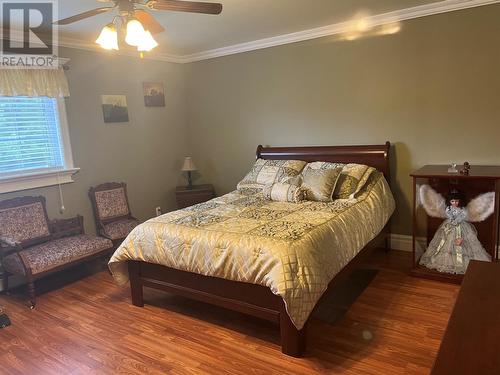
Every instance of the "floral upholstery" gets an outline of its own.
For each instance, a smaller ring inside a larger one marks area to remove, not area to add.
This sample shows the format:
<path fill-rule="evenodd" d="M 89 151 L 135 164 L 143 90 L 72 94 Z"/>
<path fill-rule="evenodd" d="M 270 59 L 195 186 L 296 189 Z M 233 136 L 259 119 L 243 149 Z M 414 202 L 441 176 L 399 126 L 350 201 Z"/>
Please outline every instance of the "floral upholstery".
<path fill-rule="evenodd" d="M 22 243 L 22 242 L 31 240 L 48 238 L 50 235 L 49 228 L 43 204 L 40 202 L 35 202 L 29 204 L 0 210 L 0 234 Z"/>
<path fill-rule="evenodd" d="M 124 219 L 122 220 L 118 220 L 104 225 L 103 235 L 112 240 L 116 240 L 125 238 L 139 223 L 136 219 Z"/>
<path fill-rule="evenodd" d="M 33 275 L 48 271 L 62 265 L 67 264 L 100 252 L 113 247 L 112 243 L 109 239 L 88 235 L 78 235 L 76 236 L 66 237 L 51 241 L 22 250 L 20 253 L 31 269 Z M 13 254 L 3 258 L 3 266 L 8 272 L 18 274 L 24 274 L 24 269 L 18 254 Z"/>
<path fill-rule="evenodd" d="M 95 191 L 95 198 L 98 214 L 100 219 L 102 220 L 124 216 L 129 215 L 129 209 L 128 205 L 125 191 L 123 187 L 114 189 L 101 191 Z"/>

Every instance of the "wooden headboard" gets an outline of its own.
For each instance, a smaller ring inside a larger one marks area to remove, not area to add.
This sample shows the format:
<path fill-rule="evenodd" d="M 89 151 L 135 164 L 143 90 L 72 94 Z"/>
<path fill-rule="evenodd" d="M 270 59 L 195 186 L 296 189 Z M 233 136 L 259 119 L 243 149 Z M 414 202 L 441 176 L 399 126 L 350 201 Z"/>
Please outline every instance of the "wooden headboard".
<path fill-rule="evenodd" d="M 336 146 L 322 146 L 300 147 L 264 147 L 260 144 L 257 148 L 256 154 L 257 158 L 282 160 L 291 159 L 307 161 L 307 162 L 320 161 L 344 163 L 356 163 L 371 166 L 383 173 L 387 181 L 390 181 L 390 169 L 389 160 L 390 142 L 387 141 L 384 145 Z"/>

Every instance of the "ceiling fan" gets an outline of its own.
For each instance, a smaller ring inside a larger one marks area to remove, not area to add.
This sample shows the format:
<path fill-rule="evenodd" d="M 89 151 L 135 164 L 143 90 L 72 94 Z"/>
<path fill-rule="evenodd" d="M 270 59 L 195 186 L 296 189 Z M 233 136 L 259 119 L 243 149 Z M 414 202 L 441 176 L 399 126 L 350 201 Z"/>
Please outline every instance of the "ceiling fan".
<path fill-rule="evenodd" d="M 216 3 L 176 0 L 97 0 L 101 2 L 112 2 L 114 6 L 101 7 L 59 20 L 53 23 L 57 25 L 67 25 L 101 14 L 114 10 L 118 10 L 119 15 L 114 17 L 112 22 L 105 26 L 96 41 L 103 49 L 118 50 L 118 28 L 126 25 L 126 31 L 125 42 L 128 44 L 137 48 L 139 52 L 149 51 L 158 46 L 152 35 L 165 31 L 164 27 L 147 11 L 173 11 L 197 13 L 210 14 L 216 15 L 222 13 L 222 4 Z"/>

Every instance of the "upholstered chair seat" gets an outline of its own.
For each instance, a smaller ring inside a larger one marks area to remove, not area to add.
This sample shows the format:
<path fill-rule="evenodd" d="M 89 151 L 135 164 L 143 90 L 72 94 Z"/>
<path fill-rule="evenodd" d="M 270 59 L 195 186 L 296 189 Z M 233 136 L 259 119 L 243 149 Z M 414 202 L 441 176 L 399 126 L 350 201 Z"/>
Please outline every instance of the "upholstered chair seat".
<path fill-rule="evenodd" d="M 123 219 L 107 223 L 103 225 L 103 235 L 110 239 L 114 241 L 116 240 L 123 239 L 139 224 L 138 220 L 131 218 L 126 218 L 128 219 Z"/>
<path fill-rule="evenodd" d="M 53 270 L 63 265 L 75 262 L 101 252 L 114 246 L 111 241 L 105 238 L 82 234 L 69 237 L 65 237 L 33 246 L 23 250 L 18 253 L 9 255 L 3 259 L 3 265 L 4 269 L 13 274 L 26 274 L 20 256 L 29 266 L 33 275 L 35 275 Z"/>

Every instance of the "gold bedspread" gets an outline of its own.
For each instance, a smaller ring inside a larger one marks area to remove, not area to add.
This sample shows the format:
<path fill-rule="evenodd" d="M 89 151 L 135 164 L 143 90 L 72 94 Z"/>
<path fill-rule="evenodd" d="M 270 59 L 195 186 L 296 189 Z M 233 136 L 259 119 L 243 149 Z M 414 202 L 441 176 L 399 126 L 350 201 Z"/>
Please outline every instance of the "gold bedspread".
<path fill-rule="evenodd" d="M 334 276 L 371 240 L 382 230 L 395 208 L 394 200 L 387 183 L 380 173 L 375 173 L 359 197 L 349 200 L 338 200 L 328 203 L 306 201 L 299 203 L 276 202 L 265 200 L 262 193 L 247 195 L 235 191 L 207 202 L 151 219 L 135 228 L 116 251 L 110 260 L 109 267 L 118 283 L 128 282 L 127 260 L 137 260 L 159 264 L 173 268 L 205 275 L 262 285 L 270 288 L 274 294 L 281 296 L 285 302 L 288 314 L 297 328 L 301 329 L 315 305 Z"/>

